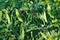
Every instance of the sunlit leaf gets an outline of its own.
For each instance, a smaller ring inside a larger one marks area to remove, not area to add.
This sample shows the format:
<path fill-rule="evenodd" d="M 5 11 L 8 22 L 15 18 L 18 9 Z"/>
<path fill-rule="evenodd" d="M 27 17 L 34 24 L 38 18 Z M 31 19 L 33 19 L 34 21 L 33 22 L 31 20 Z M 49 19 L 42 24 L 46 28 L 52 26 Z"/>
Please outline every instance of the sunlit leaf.
<path fill-rule="evenodd" d="M 46 35 L 44 33 L 40 32 L 43 38 L 47 39 Z"/>
<path fill-rule="evenodd" d="M 23 21 L 20 14 L 19 13 L 18 9 L 16 9 L 16 15 L 19 21 L 22 22 L 23 22 Z"/>
<path fill-rule="evenodd" d="M 44 19 L 46 23 L 47 21 L 47 19 L 45 11 L 44 13 Z"/>
<path fill-rule="evenodd" d="M 51 36 L 50 36 L 46 39 L 49 40 L 53 40 L 55 39 Z"/>
<path fill-rule="evenodd" d="M 8 14 L 8 10 L 5 10 L 5 13 L 8 24 L 12 23 L 11 22 L 10 18 Z"/>
<path fill-rule="evenodd" d="M 49 0 L 45 0 L 45 1 L 47 4 Z"/>
<path fill-rule="evenodd" d="M 0 11 L 0 22 L 2 19 L 2 11 Z"/>
<path fill-rule="evenodd" d="M 48 4 L 47 9 L 48 13 L 51 18 L 55 18 L 54 17 L 51 13 L 51 5 Z"/>
<path fill-rule="evenodd" d="M 58 21 L 57 19 L 53 20 L 52 19 L 52 23 L 54 23 Z"/>

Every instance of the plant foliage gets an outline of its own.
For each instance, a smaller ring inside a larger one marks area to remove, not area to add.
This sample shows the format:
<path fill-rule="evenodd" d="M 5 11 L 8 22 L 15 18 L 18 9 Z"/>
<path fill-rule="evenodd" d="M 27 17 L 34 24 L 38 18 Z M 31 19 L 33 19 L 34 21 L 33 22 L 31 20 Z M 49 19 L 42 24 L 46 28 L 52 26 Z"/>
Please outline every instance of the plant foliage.
<path fill-rule="evenodd" d="M 0 40 L 60 40 L 60 0 L 0 0 Z"/>

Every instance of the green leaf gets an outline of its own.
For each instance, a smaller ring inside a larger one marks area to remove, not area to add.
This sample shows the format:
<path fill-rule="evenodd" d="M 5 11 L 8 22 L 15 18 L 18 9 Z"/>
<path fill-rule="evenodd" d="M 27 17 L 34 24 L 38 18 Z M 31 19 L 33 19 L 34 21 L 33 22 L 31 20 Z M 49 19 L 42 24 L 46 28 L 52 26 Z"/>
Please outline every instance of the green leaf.
<path fill-rule="evenodd" d="M 40 34 L 41 34 L 43 38 L 47 39 L 46 35 L 44 33 L 40 32 Z"/>
<path fill-rule="evenodd" d="M 0 22 L 2 19 L 2 11 L 0 11 Z"/>
<path fill-rule="evenodd" d="M 8 14 L 8 10 L 5 10 L 6 19 L 7 19 L 9 25 L 11 22 L 10 18 Z"/>
<path fill-rule="evenodd" d="M 19 13 L 18 9 L 16 9 L 16 15 L 19 21 L 22 22 L 23 22 L 23 21 L 20 14 Z"/>
<path fill-rule="evenodd" d="M 46 23 L 47 21 L 47 19 L 45 11 L 44 13 L 44 19 Z"/>
<path fill-rule="evenodd" d="M 54 17 L 51 13 L 51 5 L 48 4 L 47 9 L 48 13 L 51 18 L 55 18 Z"/>
<path fill-rule="evenodd" d="M 52 36 L 50 36 L 46 39 L 49 40 L 54 40 Z"/>

